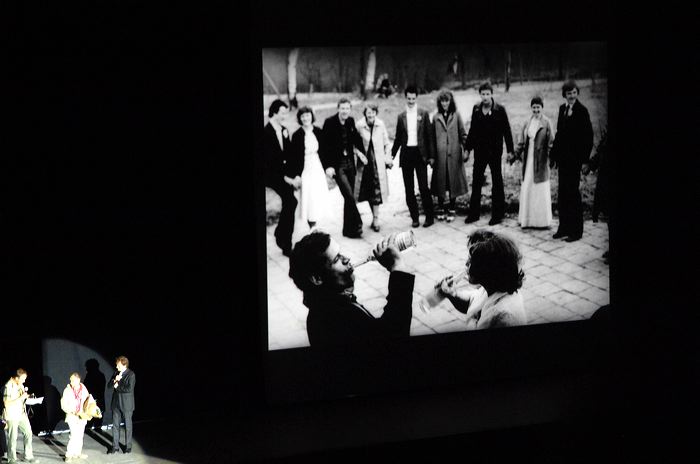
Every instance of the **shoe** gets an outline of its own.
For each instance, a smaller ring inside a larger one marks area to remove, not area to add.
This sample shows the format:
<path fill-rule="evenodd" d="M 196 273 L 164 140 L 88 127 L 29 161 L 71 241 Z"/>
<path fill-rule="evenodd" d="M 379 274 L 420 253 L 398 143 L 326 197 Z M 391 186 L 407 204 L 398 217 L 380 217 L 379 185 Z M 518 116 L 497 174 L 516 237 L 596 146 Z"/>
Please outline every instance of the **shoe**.
<path fill-rule="evenodd" d="M 465 218 L 465 223 L 471 223 L 475 222 L 479 220 L 479 216 L 469 215 Z"/>
<path fill-rule="evenodd" d="M 449 210 L 447 214 L 446 221 L 447 222 L 449 223 L 454 221 L 456 212 L 453 210 Z"/>
<path fill-rule="evenodd" d="M 582 238 L 581 234 L 576 236 L 570 236 L 565 239 L 566 242 L 573 242 L 578 240 Z"/>
<path fill-rule="evenodd" d="M 414 220 L 412 223 L 412 227 L 415 228 L 419 227 L 420 225 L 420 224 L 418 220 Z"/>
<path fill-rule="evenodd" d="M 39 463 L 40 461 L 39 459 L 35 458 L 26 458 L 22 461 L 29 463 Z"/>
<path fill-rule="evenodd" d="M 501 217 L 496 216 L 491 218 L 488 224 L 490 225 L 494 225 L 498 224 L 502 222 L 503 218 Z"/>
<path fill-rule="evenodd" d="M 344 236 L 350 238 L 361 238 L 362 234 L 361 230 L 360 232 L 348 233 L 350 234 L 343 233 Z"/>
<path fill-rule="evenodd" d="M 432 226 L 434 223 L 434 219 L 432 218 L 427 218 L 422 226 L 426 228 Z"/>
<path fill-rule="evenodd" d="M 107 454 L 114 454 L 118 452 L 118 450 L 116 449 L 109 449 L 107 452 Z"/>
<path fill-rule="evenodd" d="M 378 232 L 380 231 L 380 227 L 377 223 L 377 225 L 373 224 L 370 226 L 373 231 Z"/>
<path fill-rule="evenodd" d="M 442 221 L 446 219 L 446 215 L 445 215 L 444 211 L 438 211 L 436 214 L 435 219 L 439 221 Z"/>
<path fill-rule="evenodd" d="M 560 231 L 557 231 L 553 236 L 554 239 L 557 239 L 562 238 L 567 236 L 568 234 L 565 233 Z"/>
<path fill-rule="evenodd" d="M 130 452 L 132 451 L 131 448 L 128 448 L 124 450 L 124 454 L 132 453 Z"/>

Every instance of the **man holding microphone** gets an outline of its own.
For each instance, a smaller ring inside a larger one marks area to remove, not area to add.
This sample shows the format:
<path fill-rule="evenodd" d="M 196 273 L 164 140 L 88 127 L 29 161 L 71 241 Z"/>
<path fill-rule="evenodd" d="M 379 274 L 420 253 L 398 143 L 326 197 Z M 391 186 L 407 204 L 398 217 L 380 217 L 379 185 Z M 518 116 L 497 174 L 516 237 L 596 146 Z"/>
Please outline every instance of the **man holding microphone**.
<path fill-rule="evenodd" d="M 17 463 L 16 451 L 17 445 L 18 432 L 22 433 L 24 441 L 24 462 L 35 463 L 40 461 L 34 458 L 32 446 L 32 432 L 31 427 L 26 410 L 25 403 L 29 396 L 24 385 L 27 378 L 27 373 L 24 369 L 19 368 L 6 384 L 4 388 L 3 397 L 3 419 L 7 422 L 8 440 L 8 464 Z"/>
<path fill-rule="evenodd" d="M 113 440 L 112 448 L 106 454 L 111 454 L 116 453 L 119 449 L 120 425 L 123 418 L 125 425 L 125 448 L 124 453 L 130 453 L 132 448 L 132 415 L 135 408 L 134 395 L 135 379 L 135 375 L 133 371 L 128 369 L 129 361 L 125 356 L 119 356 L 116 360 L 116 368 L 117 372 L 113 375 L 107 387 L 114 390 L 111 401 L 113 430 L 112 428 Z"/>

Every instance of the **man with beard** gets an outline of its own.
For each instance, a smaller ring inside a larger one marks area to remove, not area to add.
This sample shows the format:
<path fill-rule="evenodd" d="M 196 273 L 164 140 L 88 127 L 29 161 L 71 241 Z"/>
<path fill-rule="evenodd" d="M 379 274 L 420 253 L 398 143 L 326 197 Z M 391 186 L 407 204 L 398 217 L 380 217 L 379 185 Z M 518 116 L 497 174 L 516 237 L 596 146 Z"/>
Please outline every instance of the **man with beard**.
<path fill-rule="evenodd" d="M 315 231 L 300 240 L 295 246 L 290 257 L 290 276 L 299 289 L 304 292 L 304 303 L 309 309 L 307 320 L 307 334 L 312 347 L 339 344 L 365 343 L 384 338 L 408 337 L 412 313 L 412 298 L 415 276 L 407 272 L 395 242 L 395 233 L 386 238 L 375 247 L 374 254 L 380 264 L 390 272 L 388 288 L 387 304 L 381 317 L 376 318 L 357 301 L 354 293 L 354 270 L 349 258 L 341 254 L 340 245 L 325 232 Z"/>

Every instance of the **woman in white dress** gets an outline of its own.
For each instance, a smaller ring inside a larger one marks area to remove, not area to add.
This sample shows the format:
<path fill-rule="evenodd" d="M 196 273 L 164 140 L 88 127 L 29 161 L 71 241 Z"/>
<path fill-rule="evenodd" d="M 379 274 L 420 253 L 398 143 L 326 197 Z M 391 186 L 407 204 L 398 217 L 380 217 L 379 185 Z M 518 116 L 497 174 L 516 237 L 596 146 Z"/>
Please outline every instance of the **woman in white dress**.
<path fill-rule="evenodd" d="M 532 116 L 525 125 L 521 134 L 516 156 L 523 161 L 523 178 L 520 195 L 519 220 L 521 227 L 548 228 L 552 221 L 552 213 L 550 183 L 550 173 L 548 163 L 548 159 L 554 136 L 553 124 L 543 113 L 543 99 L 535 96 L 531 101 Z"/>
<path fill-rule="evenodd" d="M 296 189 L 300 189 L 300 199 L 299 204 L 301 220 L 306 221 L 311 229 L 316 223 L 324 218 L 328 211 L 329 193 L 327 178 L 318 154 L 321 137 L 321 129 L 314 125 L 315 117 L 311 108 L 306 106 L 299 109 L 297 113 L 297 119 L 301 127 L 293 134 L 291 142 L 291 152 L 286 166 L 287 175 L 295 180 Z"/>

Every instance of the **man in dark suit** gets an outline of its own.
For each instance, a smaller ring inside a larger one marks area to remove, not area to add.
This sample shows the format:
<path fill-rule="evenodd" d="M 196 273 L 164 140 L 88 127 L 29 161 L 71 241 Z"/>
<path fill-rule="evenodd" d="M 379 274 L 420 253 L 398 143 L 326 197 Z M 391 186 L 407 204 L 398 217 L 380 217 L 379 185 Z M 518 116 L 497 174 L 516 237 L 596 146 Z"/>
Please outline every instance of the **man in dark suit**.
<path fill-rule="evenodd" d="M 414 185 L 414 171 L 417 178 L 423 207 L 426 217 L 423 226 L 428 227 L 434 223 L 434 212 L 432 198 L 428 185 L 427 170 L 427 165 L 433 166 L 435 158 L 430 118 L 427 111 L 417 106 L 417 90 L 415 86 L 408 86 L 405 90 L 405 95 L 407 102 L 406 109 L 398 116 L 395 137 L 392 149 L 392 159 L 396 157 L 397 151 L 401 150 L 400 166 L 402 170 L 406 201 L 412 220 L 412 227 L 419 227 L 419 214 Z"/>
<path fill-rule="evenodd" d="M 376 318 L 357 301 L 354 293 L 354 271 L 349 259 L 341 254 L 339 245 L 327 233 L 315 231 L 300 240 L 295 246 L 290 257 L 290 276 L 298 287 L 304 292 L 304 303 L 309 309 L 307 320 L 307 333 L 311 347 L 345 344 L 362 344 L 383 339 L 409 336 L 412 313 L 412 298 L 415 276 L 407 272 L 395 242 L 395 233 L 383 240 L 374 250 L 374 255 L 379 263 L 390 272 L 388 288 L 387 304 L 381 317 Z"/>
<path fill-rule="evenodd" d="M 286 104 L 280 100 L 274 100 L 270 106 L 268 113 L 269 120 L 264 129 L 263 146 L 265 165 L 265 185 L 271 188 L 281 197 L 282 207 L 277 226 L 274 233 L 277 245 L 281 248 L 284 255 L 288 257 L 291 250 L 291 241 L 294 225 L 294 215 L 297 203 L 294 193 L 295 188 L 299 187 L 300 179 L 292 179 L 285 176 L 285 168 L 290 140 L 288 130 L 281 124 L 289 110 Z"/>
<path fill-rule="evenodd" d="M 325 120 L 323 127 L 319 153 L 322 164 L 328 177 L 335 177 L 336 181 L 344 200 L 343 229 L 343 235 L 352 238 L 361 238 L 363 223 L 355 201 L 354 190 L 356 171 L 355 148 L 365 155 L 364 145 L 359 133 L 356 128 L 354 119 L 350 116 L 351 106 L 350 100 L 342 97 L 337 104 L 338 112 Z"/>
<path fill-rule="evenodd" d="M 557 124 L 557 129 L 550 157 L 550 167 L 558 167 L 559 174 L 558 195 L 559 227 L 553 238 L 560 238 L 567 237 L 566 242 L 573 242 L 582 238 L 583 228 L 582 203 L 579 188 L 582 166 L 587 165 L 593 144 L 593 132 L 589 112 L 578 100 L 579 90 L 575 82 L 569 81 L 562 86 L 562 95 L 567 101 L 560 106 Z"/>
<path fill-rule="evenodd" d="M 466 141 L 466 151 L 474 150 L 474 159 L 472 189 L 468 215 L 464 222 L 469 223 L 477 221 L 480 216 L 481 190 L 485 179 L 485 170 L 488 165 L 491 174 L 492 186 L 492 211 L 490 225 L 501 223 L 505 213 L 505 201 L 501 162 L 504 140 L 509 159 L 513 157 L 514 148 L 511 130 L 507 114 L 505 108 L 493 100 L 493 89 L 490 84 L 484 83 L 479 88 L 479 93 L 482 101 L 473 107 L 470 129 Z"/>
<path fill-rule="evenodd" d="M 124 453 L 130 453 L 132 448 L 132 417 L 135 406 L 134 396 L 135 380 L 135 373 L 128 368 L 129 361 L 125 356 L 121 356 L 116 359 L 116 371 L 108 384 L 108 388 L 113 389 L 111 404 L 112 413 L 113 417 L 112 422 L 113 445 L 108 454 L 116 453 L 119 449 L 120 429 L 120 424 L 123 419 L 125 425 L 125 448 Z"/>

